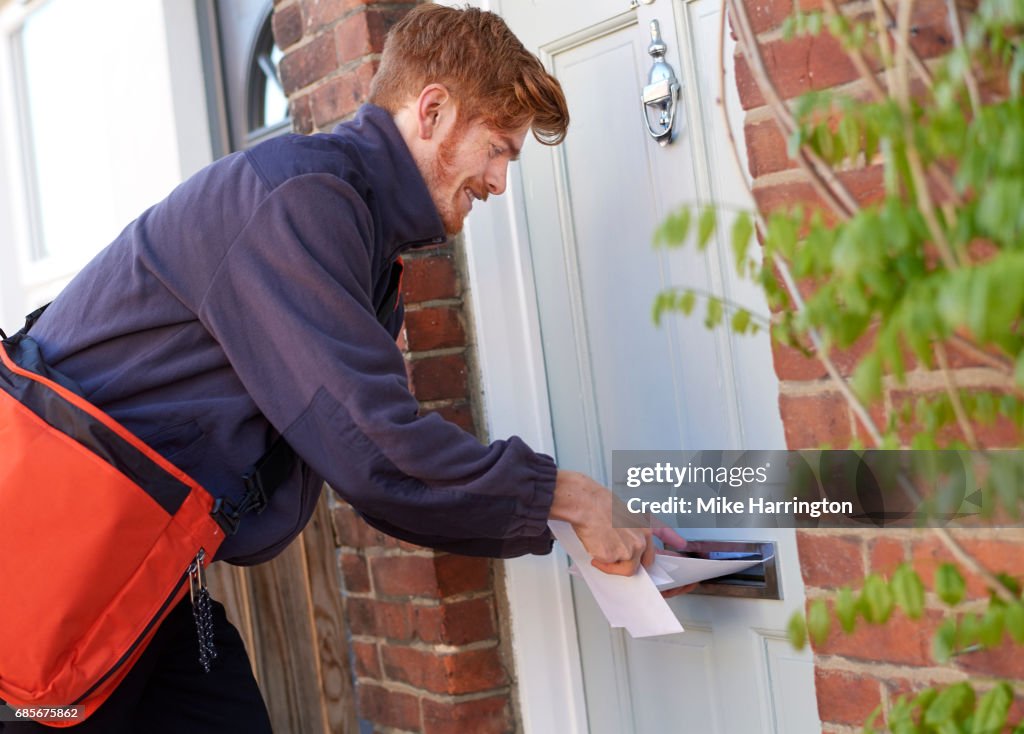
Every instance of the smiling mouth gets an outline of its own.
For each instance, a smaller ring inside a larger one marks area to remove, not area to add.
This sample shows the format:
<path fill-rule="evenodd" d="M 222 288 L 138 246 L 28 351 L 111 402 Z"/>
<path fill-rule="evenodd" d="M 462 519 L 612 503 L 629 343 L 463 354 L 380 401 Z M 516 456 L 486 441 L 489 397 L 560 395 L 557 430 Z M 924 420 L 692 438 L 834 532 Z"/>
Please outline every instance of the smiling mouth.
<path fill-rule="evenodd" d="M 476 194 L 474 190 L 471 187 L 467 186 L 464 189 L 464 193 L 467 199 L 468 203 L 470 209 L 472 209 L 473 204 L 476 200 L 485 201 L 486 197 Z"/>

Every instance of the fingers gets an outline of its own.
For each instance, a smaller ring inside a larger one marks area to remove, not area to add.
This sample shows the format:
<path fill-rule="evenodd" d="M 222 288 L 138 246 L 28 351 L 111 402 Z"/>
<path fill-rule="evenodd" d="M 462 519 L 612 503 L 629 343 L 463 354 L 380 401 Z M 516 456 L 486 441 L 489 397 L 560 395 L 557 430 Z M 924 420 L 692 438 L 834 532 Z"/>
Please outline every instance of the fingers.
<path fill-rule="evenodd" d="M 654 543 L 652 534 L 646 534 L 646 546 L 642 554 L 641 562 L 644 567 L 649 568 L 654 561 L 655 555 L 657 548 Z"/>
<path fill-rule="evenodd" d="M 662 596 L 667 599 L 688 593 L 697 588 L 698 584 L 694 583 L 689 585 L 675 588 L 661 592 Z"/>
<path fill-rule="evenodd" d="M 593 558 L 592 565 L 602 571 L 617 575 L 633 575 L 641 563 L 648 565 L 653 561 L 654 545 L 650 531 L 645 529 L 629 529 L 615 529 L 600 542 L 593 543 L 594 547 L 588 548 Z"/>
<path fill-rule="evenodd" d="M 659 521 L 655 520 L 652 524 L 652 531 L 653 535 L 661 540 L 666 546 L 680 551 L 685 549 L 687 541 L 679 535 L 677 531 L 665 525 Z"/>

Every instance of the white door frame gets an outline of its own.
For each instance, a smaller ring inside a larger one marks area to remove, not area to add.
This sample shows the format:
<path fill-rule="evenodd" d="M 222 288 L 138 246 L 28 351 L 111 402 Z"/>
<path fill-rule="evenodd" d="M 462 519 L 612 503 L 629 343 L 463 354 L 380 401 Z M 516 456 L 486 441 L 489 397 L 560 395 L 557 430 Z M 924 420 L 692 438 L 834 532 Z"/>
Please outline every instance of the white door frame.
<path fill-rule="evenodd" d="M 554 446 L 531 257 L 522 202 L 522 180 L 517 167 L 511 167 L 507 195 L 474 213 L 466 228 L 469 292 L 476 329 L 477 346 L 488 433 L 495 438 L 516 434 L 537 450 L 553 454 Z M 530 556 L 506 562 L 505 574 L 515 668 L 524 732 L 554 731 L 585 734 L 588 727 L 573 600 L 565 552 L 558 545 L 549 556 Z"/>

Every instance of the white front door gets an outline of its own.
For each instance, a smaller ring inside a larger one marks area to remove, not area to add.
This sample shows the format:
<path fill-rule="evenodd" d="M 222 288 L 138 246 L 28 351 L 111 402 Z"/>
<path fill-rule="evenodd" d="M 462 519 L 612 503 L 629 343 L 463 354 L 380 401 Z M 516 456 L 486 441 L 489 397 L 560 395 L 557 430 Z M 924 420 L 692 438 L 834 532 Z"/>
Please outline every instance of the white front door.
<path fill-rule="evenodd" d="M 520 189 L 507 220 L 513 254 L 487 254 L 502 222 L 470 222 L 470 256 L 491 431 L 532 434 L 528 413 L 501 395 L 514 387 L 495 381 L 495 372 L 541 392 L 539 420 L 550 419 L 550 434 L 541 428 L 562 467 L 583 470 L 608 484 L 613 449 L 764 449 L 784 447 L 768 337 L 734 337 L 722 329 L 708 332 L 701 319 L 670 315 L 660 328 L 652 324 L 651 307 L 660 287 L 685 284 L 767 313 L 756 289 L 737 280 L 724 235 L 702 254 L 692 247 L 671 253 L 651 248 L 651 233 L 677 205 L 715 201 L 738 208 L 750 205 L 729 150 L 717 107 L 720 4 L 714 0 L 646 0 L 631 8 L 629 0 L 503 0 L 489 4 L 562 82 L 573 118 L 567 142 L 555 150 L 534 144 L 523 149 Z M 585 586 L 555 581 L 532 565 L 508 566 L 515 649 L 527 730 L 544 733 L 572 727 L 597 734 L 684 732 L 734 734 L 818 732 L 811 655 L 792 652 L 783 633 L 790 613 L 804 605 L 793 530 L 687 531 L 690 536 L 776 541 L 783 600 L 690 596 L 671 601 L 687 632 L 643 641 L 609 628 Z M 682 86 L 674 142 L 663 148 L 651 139 L 642 119 L 640 96 L 653 60 L 648 53 L 651 20 L 658 20 L 670 62 Z M 545 665 L 563 670 L 564 689 L 578 698 L 575 716 L 564 716 L 538 686 L 558 686 L 557 676 L 538 669 Z M 499 340 L 514 340 L 517 326 L 528 333 L 519 374 L 501 364 Z M 528 317 L 518 323 L 495 299 L 522 302 Z M 549 627 L 560 601 L 570 616 L 559 635 Z M 558 646 L 576 643 L 568 666 Z M 516 288 L 497 281 L 524 279 Z"/>

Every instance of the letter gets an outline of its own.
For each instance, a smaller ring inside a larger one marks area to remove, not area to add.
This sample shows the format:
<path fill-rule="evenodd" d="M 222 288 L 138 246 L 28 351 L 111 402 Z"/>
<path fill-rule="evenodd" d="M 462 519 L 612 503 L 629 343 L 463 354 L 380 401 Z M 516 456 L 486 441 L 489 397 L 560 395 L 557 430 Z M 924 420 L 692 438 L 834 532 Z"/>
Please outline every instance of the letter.
<path fill-rule="evenodd" d="M 764 513 L 764 499 L 759 497 L 755 498 L 751 497 L 748 504 L 750 514 L 759 513 Z"/>
<path fill-rule="evenodd" d="M 697 513 L 715 513 L 715 498 L 710 498 L 705 501 L 705 498 L 697 497 Z"/>
<path fill-rule="evenodd" d="M 675 482 L 674 487 L 678 489 L 685 481 L 685 468 L 674 467 L 675 477 L 676 481 Z"/>
<path fill-rule="evenodd" d="M 760 483 L 763 483 L 767 481 L 767 467 L 757 467 L 756 472 L 758 477 L 757 481 Z"/>
<path fill-rule="evenodd" d="M 626 485 L 631 488 L 637 488 L 642 484 L 639 480 L 640 467 L 629 467 L 627 470 L 627 478 Z"/>
<path fill-rule="evenodd" d="M 693 475 L 694 477 L 692 481 L 704 483 L 711 483 L 715 481 L 714 470 L 712 467 L 697 467 L 694 471 Z"/>
<path fill-rule="evenodd" d="M 644 511 L 641 509 L 634 509 L 634 503 L 640 503 L 642 509 L 642 501 L 638 498 L 634 497 L 630 498 L 627 504 L 627 508 L 630 513 L 636 514 L 640 514 Z"/>
<path fill-rule="evenodd" d="M 643 467 L 641 474 L 641 477 L 644 483 L 649 483 L 653 481 L 654 473 L 653 469 L 650 467 Z"/>

